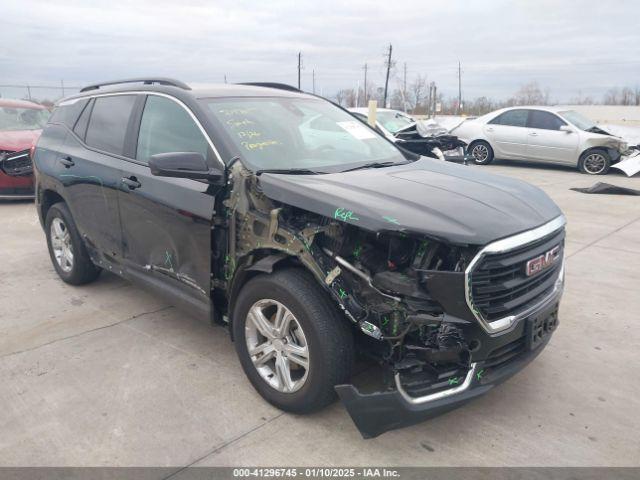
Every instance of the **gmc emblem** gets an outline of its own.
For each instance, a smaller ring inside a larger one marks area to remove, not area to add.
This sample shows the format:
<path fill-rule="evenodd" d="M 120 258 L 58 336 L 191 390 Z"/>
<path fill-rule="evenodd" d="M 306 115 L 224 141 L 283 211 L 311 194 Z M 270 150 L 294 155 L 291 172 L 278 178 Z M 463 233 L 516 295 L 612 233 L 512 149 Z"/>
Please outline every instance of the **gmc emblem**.
<path fill-rule="evenodd" d="M 526 264 L 526 275 L 531 276 L 536 274 L 544 270 L 550 266 L 559 258 L 560 254 L 560 246 L 553 247 L 554 248 L 539 256 L 529 260 Z"/>

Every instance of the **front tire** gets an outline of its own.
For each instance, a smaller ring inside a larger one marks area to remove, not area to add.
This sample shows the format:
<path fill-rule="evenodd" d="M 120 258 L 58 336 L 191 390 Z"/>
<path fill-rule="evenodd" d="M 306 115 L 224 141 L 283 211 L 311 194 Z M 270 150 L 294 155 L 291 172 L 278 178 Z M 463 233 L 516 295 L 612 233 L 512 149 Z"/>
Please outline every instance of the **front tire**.
<path fill-rule="evenodd" d="M 50 257 L 56 271 L 64 282 L 74 285 L 80 285 L 89 283 L 95 280 L 100 274 L 100 269 L 93 264 L 66 204 L 61 202 L 50 207 L 47 213 L 45 223 L 45 230 Z"/>
<path fill-rule="evenodd" d="M 234 306 L 232 323 L 236 350 L 245 373 L 254 387 L 269 403 L 285 411 L 297 413 L 307 413 L 323 408 L 335 399 L 334 386 L 348 382 L 351 375 L 354 351 L 352 334 L 349 326 L 312 277 L 302 269 L 287 269 L 268 275 L 260 275 L 250 280 L 242 289 Z"/>
<path fill-rule="evenodd" d="M 603 150 L 593 150 L 582 153 L 578 165 L 580 172 L 591 175 L 604 175 L 608 173 L 611 165 L 611 159 L 608 153 Z"/>
<path fill-rule="evenodd" d="M 482 165 L 486 165 L 492 162 L 494 158 L 494 152 L 492 148 L 488 142 L 480 140 L 471 143 L 469 150 L 471 157 L 475 164 Z"/>

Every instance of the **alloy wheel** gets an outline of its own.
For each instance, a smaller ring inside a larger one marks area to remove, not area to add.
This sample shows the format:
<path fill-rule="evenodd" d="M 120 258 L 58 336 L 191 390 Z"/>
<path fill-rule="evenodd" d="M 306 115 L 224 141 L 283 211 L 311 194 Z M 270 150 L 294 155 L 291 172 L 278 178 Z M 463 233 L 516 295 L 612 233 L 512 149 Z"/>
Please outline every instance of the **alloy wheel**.
<path fill-rule="evenodd" d="M 269 299 L 263 299 L 255 303 L 249 310 L 245 324 L 245 336 L 248 352 L 254 366 L 264 381 L 278 392 L 291 393 L 298 391 L 306 382 L 308 375 L 310 363 L 308 344 L 306 337 L 299 322 L 290 310 L 280 302 Z"/>
<path fill-rule="evenodd" d="M 602 172 L 606 167 L 606 159 L 603 154 L 597 153 L 590 153 L 584 160 L 584 169 L 587 173 L 592 174 L 598 174 Z"/>
<path fill-rule="evenodd" d="M 472 155 L 475 159 L 476 161 L 481 163 L 487 160 L 487 159 L 489 155 L 489 151 L 486 145 L 480 144 L 474 146 L 472 150 Z"/>
<path fill-rule="evenodd" d="M 51 244 L 56 262 L 64 272 L 70 272 L 73 268 L 74 256 L 70 233 L 66 225 L 62 219 L 56 216 L 51 223 L 50 230 Z"/>

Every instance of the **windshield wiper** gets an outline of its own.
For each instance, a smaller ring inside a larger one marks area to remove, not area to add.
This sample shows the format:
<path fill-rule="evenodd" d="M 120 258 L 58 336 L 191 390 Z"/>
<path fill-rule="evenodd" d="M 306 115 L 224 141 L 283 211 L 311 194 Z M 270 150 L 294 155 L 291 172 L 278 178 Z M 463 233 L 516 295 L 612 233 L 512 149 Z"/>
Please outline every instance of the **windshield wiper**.
<path fill-rule="evenodd" d="M 368 163 L 344 170 L 341 172 L 346 172 L 358 170 L 362 169 L 375 168 L 380 168 L 395 165 L 399 165 L 404 164 L 409 162 L 402 162 L 388 161 L 386 162 L 372 162 Z"/>
<path fill-rule="evenodd" d="M 314 171 L 309 169 L 301 168 L 293 168 L 291 169 L 264 169 L 258 170 L 254 173 L 259 176 L 264 173 L 286 174 L 303 175 L 315 175 L 321 172 Z"/>

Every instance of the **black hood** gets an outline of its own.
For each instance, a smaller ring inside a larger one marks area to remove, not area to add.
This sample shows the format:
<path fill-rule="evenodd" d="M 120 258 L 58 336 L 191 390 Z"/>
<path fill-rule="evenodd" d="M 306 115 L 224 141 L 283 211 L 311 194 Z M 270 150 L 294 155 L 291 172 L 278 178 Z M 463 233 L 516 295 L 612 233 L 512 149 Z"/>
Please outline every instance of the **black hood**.
<path fill-rule="evenodd" d="M 273 200 L 343 221 L 373 231 L 391 230 L 417 233 L 459 244 L 483 245 L 495 240 L 537 227 L 561 215 L 560 209 L 542 190 L 522 181 L 481 172 L 479 167 L 469 167 L 426 158 L 422 158 L 414 163 L 383 168 L 373 168 L 342 173 L 310 175 L 261 174 L 260 184 L 264 194 Z"/>

